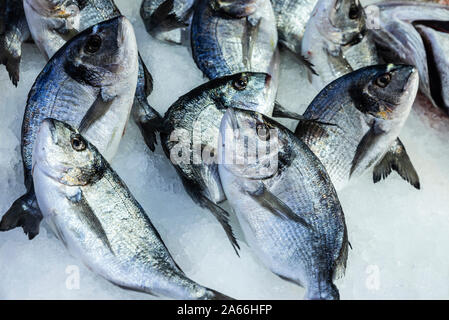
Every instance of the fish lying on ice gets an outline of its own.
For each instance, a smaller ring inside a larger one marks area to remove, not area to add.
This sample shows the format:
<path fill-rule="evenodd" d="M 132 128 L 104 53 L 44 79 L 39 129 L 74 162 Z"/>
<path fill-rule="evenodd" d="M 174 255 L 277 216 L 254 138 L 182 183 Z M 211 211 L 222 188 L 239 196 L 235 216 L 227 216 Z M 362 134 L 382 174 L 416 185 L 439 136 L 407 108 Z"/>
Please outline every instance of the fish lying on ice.
<path fill-rule="evenodd" d="M 43 54 L 48 58 L 52 57 L 66 42 L 79 32 L 99 23 L 116 17 L 121 15 L 113 0 L 24 0 L 24 7 L 27 19 L 33 38 Z M 141 131 L 147 145 L 153 151 L 155 150 L 157 126 L 161 119 L 159 113 L 148 104 L 147 99 L 153 89 L 152 77 L 140 56 L 139 57 L 139 74 L 133 110 L 133 116 Z"/>
<path fill-rule="evenodd" d="M 15 87 L 17 86 L 20 78 L 20 64 L 22 53 L 22 45 L 25 41 L 29 40 L 31 36 L 24 12 L 22 0 L 3 0 L 0 4 L 0 64 L 4 64 L 11 80 Z"/>
<path fill-rule="evenodd" d="M 449 92 L 446 80 L 449 76 L 449 70 L 447 60 L 449 53 L 449 6 L 429 3 L 413 2 L 386 2 L 373 5 L 379 13 L 379 26 L 372 30 L 376 43 L 385 61 L 394 63 L 399 62 L 413 65 L 418 68 L 420 79 L 420 90 L 430 101 L 435 108 L 449 116 Z"/>
<path fill-rule="evenodd" d="M 239 110 L 229 108 L 223 118 L 220 130 L 221 141 L 218 145 L 219 161 L 219 173 L 225 193 L 237 216 L 249 245 L 262 263 L 274 273 L 284 279 L 306 287 L 306 299 L 339 299 L 338 289 L 333 283 L 333 278 L 343 274 L 346 265 L 348 246 L 347 233 L 343 212 L 337 194 L 327 173 L 320 161 L 302 141 L 297 138 L 285 127 L 256 112 Z"/>
<path fill-rule="evenodd" d="M 79 128 L 85 137 L 96 144 L 99 151 L 109 160 L 115 155 L 122 136 L 132 107 L 137 80 L 138 68 L 138 51 L 132 24 L 124 17 L 118 17 L 92 27 L 77 35 L 57 52 L 47 64 L 36 80 L 30 92 L 22 125 L 22 136 L 21 147 L 27 193 L 14 202 L 0 222 L 0 230 L 4 231 L 21 226 L 31 239 L 39 233 L 39 226 L 42 215 L 36 202 L 35 191 L 31 175 L 32 163 L 32 152 L 38 130 L 43 120 L 51 117 Z"/>
<path fill-rule="evenodd" d="M 358 0 L 319 0 L 313 11 L 310 19 L 307 24 L 302 43 L 301 51 L 304 58 L 313 67 L 313 72 L 309 72 L 312 85 L 319 91 L 334 80 L 348 73 L 363 67 L 380 64 L 376 49 L 375 44 L 367 30 L 365 11 Z"/>
<path fill-rule="evenodd" d="M 210 210 L 222 225 L 235 249 L 239 247 L 228 222 L 228 213 L 217 205 L 226 199 L 218 175 L 216 159 L 216 150 L 221 119 L 227 108 L 236 107 L 262 111 L 273 108 L 266 98 L 271 94 L 270 75 L 263 73 L 240 73 L 215 79 L 196 88 L 178 99 L 167 111 L 164 117 L 161 133 L 161 143 L 164 150 L 179 174 L 188 193 L 199 205 Z"/>
<path fill-rule="evenodd" d="M 362 175 L 369 170 L 373 170 L 373 181 L 377 182 L 386 177 L 394 170 L 398 172 L 401 177 L 412 184 L 415 188 L 420 189 L 419 178 L 403 145 L 397 137 L 407 119 L 416 96 L 419 84 L 419 77 L 416 68 L 406 65 L 396 65 L 390 64 L 366 67 L 348 74 L 334 81 L 319 93 L 306 110 L 303 117 L 314 121 L 299 122 L 295 135 L 308 145 L 321 161 L 326 168 L 336 189 L 340 190 L 353 178 Z"/>
<path fill-rule="evenodd" d="M 132 195 L 124 183 L 113 170 L 97 149 L 80 135 L 78 131 L 59 121 L 48 119 L 42 123 L 36 139 L 33 155 L 33 180 L 36 187 L 36 196 L 42 212 L 57 236 L 75 256 L 79 258 L 92 270 L 111 282 L 124 288 L 179 299 L 188 299 L 203 300 L 208 299 L 221 300 L 230 298 L 216 291 L 200 285 L 187 277 L 175 263 L 159 234 L 142 208 Z"/>

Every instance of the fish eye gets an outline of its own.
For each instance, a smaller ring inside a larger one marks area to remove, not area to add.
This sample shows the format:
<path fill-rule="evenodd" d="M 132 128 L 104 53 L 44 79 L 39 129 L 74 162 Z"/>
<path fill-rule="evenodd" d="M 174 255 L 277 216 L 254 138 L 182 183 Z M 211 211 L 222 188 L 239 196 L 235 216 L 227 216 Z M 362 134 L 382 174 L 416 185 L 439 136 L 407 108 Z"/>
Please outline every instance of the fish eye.
<path fill-rule="evenodd" d="M 358 9 L 357 5 L 353 4 L 350 6 L 349 13 L 349 18 L 353 20 L 358 18 L 359 16 L 359 7 Z"/>
<path fill-rule="evenodd" d="M 87 40 L 86 44 L 85 45 L 84 50 L 88 53 L 92 54 L 97 52 L 100 48 L 102 43 L 102 38 L 97 35 L 91 35 Z"/>
<path fill-rule="evenodd" d="M 71 139 L 71 144 L 73 149 L 79 152 L 82 151 L 84 151 L 86 148 L 86 144 L 85 142 L 80 135 L 74 135 Z"/>
<path fill-rule="evenodd" d="M 382 88 L 384 88 L 390 83 L 391 79 L 391 74 L 389 73 L 385 73 L 376 79 L 376 85 Z"/>
<path fill-rule="evenodd" d="M 259 137 L 265 141 L 269 141 L 270 139 L 270 133 L 266 125 L 262 123 L 258 123 L 256 126 L 257 133 Z"/>
<path fill-rule="evenodd" d="M 246 76 L 241 76 L 237 81 L 236 79 L 233 83 L 233 86 L 236 90 L 241 91 L 245 90 L 247 86 L 248 82 L 248 77 Z"/>

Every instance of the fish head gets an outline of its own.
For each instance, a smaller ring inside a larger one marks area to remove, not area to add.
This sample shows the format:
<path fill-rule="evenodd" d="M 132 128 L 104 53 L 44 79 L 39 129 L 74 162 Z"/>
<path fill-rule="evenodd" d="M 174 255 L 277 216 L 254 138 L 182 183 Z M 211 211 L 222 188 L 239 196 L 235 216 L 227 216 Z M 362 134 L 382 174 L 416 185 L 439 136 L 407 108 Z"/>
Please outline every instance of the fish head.
<path fill-rule="evenodd" d="M 47 119 L 42 122 L 39 130 L 33 152 L 33 172 L 36 166 L 52 179 L 62 184 L 70 186 L 83 186 L 98 180 L 105 169 L 105 162 L 100 154 L 95 147 L 82 137 L 79 132 L 67 124 L 57 120 L 51 119 Z"/>
<path fill-rule="evenodd" d="M 49 58 L 67 41 L 77 34 L 80 28 L 80 8 L 75 0 L 24 0 L 24 8 L 29 26 L 34 38 L 41 50 Z"/>
<path fill-rule="evenodd" d="M 222 78 L 221 85 L 217 91 L 217 98 L 220 104 L 226 107 L 232 107 L 241 109 L 257 111 L 267 115 L 271 115 L 274 105 L 272 99 L 273 94 L 272 83 L 272 78 L 269 74 L 263 73 L 259 73 L 243 72 Z"/>
<path fill-rule="evenodd" d="M 409 65 L 399 65 L 390 64 L 386 65 L 380 65 L 368 67 L 358 70 L 359 78 L 356 91 L 360 92 L 362 96 L 361 99 L 355 96 L 358 93 L 353 93 L 353 97 L 354 101 L 359 101 L 362 103 L 356 103 L 356 107 L 362 112 L 370 115 L 378 119 L 385 120 L 406 119 L 410 111 L 416 96 L 419 85 L 419 78 L 417 69 Z"/>
<path fill-rule="evenodd" d="M 103 87 L 107 86 L 110 92 L 112 87 L 118 90 L 128 89 L 129 78 L 134 77 L 137 82 L 138 62 L 138 52 L 136 40 L 133 28 L 129 20 L 122 16 L 120 16 L 93 26 L 79 34 L 79 35 L 67 44 L 67 50 L 61 50 L 64 54 L 66 61 L 64 65 L 66 72 L 74 79 L 80 82 L 89 84 L 94 87 Z"/>
<path fill-rule="evenodd" d="M 358 44 L 364 36 L 366 29 L 366 16 L 363 8 L 359 0 L 334 0 L 331 8 L 328 14 L 329 22 L 333 31 L 328 33 L 328 36 L 331 37 L 333 42 L 343 45 Z M 327 32 L 326 28 L 323 28 L 324 32 Z"/>
<path fill-rule="evenodd" d="M 258 0 L 211 0 L 210 3 L 212 9 L 217 12 L 228 16 L 234 18 L 241 18 L 249 16 L 253 14 L 257 9 L 257 4 Z"/>
<path fill-rule="evenodd" d="M 220 141 L 218 150 L 219 156 L 219 163 L 224 166 L 227 170 L 240 177 L 250 179 L 266 179 L 275 175 L 278 171 L 284 155 L 288 149 L 287 137 L 282 128 L 266 117 L 257 112 L 232 108 L 229 108 L 222 119 L 220 130 Z"/>

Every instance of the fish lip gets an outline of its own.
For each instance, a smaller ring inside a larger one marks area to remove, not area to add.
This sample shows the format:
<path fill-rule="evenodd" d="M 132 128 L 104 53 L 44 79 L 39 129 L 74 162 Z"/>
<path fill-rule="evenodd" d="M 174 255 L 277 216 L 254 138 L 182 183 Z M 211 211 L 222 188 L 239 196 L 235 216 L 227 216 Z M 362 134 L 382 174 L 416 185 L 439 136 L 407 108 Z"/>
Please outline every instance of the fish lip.
<path fill-rule="evenodd" d="M 133 28 L 130 22 L 126 17 L 122 16 L 121 16 L 117 18 L 118 22 L 117 43 L 118 47 L 122 47 L 126 41 L 128 36 L 133 29 Z"/>
<path fill-rule="evenodd" d="M 35 168 L 40 162 L 46 162 L 46 159 L 43 153 L 46 154 L 45 146 L 42 146 L 40 137 L 44 135 L 46 136 L 50 136 L 53 142 L 56 143 L 56 128 L 55 124 L 54 119 L 48 118 L 43 120 L 41 124 L 37 133 L 37 136 L 33 150 L 32 163 L 33 172 Z"/>
<path fill-rule="evenodd" d="M 416 82 L 418 82 L 418 78 L 419 76 L 418 70 L 415 66 L 407 65 L 403 65 L 403 66 L 407 71 L 407 68 L 409 73 L 407 79 L 407 80 L 403 88 L 403 92 L 404 92 L 410 89 L 411 86 Z"/>

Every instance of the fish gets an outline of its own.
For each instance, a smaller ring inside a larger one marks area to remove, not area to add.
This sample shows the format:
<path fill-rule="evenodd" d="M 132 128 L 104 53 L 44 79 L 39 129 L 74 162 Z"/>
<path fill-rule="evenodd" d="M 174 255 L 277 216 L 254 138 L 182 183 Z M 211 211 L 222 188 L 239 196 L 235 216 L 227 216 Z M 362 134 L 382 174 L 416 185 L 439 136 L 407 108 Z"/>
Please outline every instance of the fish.
<path fill-rule="evenodd" d="M 240 0 L 236 1 L 208 0 L 198 0 L 195 5 L 191 29 L 191 42 L 192 54 L 196 64 L 208 79 L 213 79 L 242 72 L 261 72 L 270 74 L 272 78 L 273 92 L 273 104 L 277 92 L 279 65 L 279 55 L 277 49 L 277 33 L 273 9 L 269 0 Z"/>
<path fill-rule="evenodd" d="M 195 0 L 143 0 L 140 9 L 140 14 L 144 23 L 147 32 L 155 38 L 160 40 L 178 44 L 182 44 L 187 36 L 188 31 L 191 21 L 193 10 Z"/>
<path fill-rule="evenodd" d="M 219 178 L 216 163 L 219 128 L 221 119 L 227 108 L 239 107 L 239 108 L 263 111 L 272 108 L 266 97 L 271 94 L 271 75 L 264 73 L 249 73 L 245 72 L 214 79 L 192 90 L 173 103 L 164 115 L 161 133 L 161 143 L 165 153 L 170 160 L 180 176 L 186 190 L 193 200 L 202 207 L 208 209 L 217 219 L 225 231 L 236 252 L 238 252 L 239 246 L 228 220 L 230 214 L 217 205 L 226 200 Z"/>
<path fill-rule="evenodd" d="M 318 94 L 308 107 L 303 115 L 305 119 L 314 120 L 299 123 L 294 134 L 305 143 L 316 155 L 324 165 L 337 191 L 344 188 L 352 180 L 372 170 L 375 183 L 385 178 L 394 170 L 405 180 L 419 190 L 420 186 L 419 177 L 403 145 L 398 136 L 410 112 L 419 87 L 419 76 L 416 68 L 409 65 L 386 64 L 366 67 L 345 75 L 332 82 Z"/>
<path fill-rule="evenodd" d="M 230 298 L 214 290 L 205 287 L 188 278 L 173 259 L 162 239 L 144 210 L 96 147 L 87 140 L 74 128 L 58 120 L 48 119 L 42 122 L 36 140 L 33 153 L 33 180 L 36 187 L 36 196 L 43 213 L 56 235 L 73 255 L 77 257 L 93 271 L 114 284 L 123 288 L 177 299 L 208 300 L 226 300 Z"/>
<path fill-rule="evenodd" d="M 442 111 L 449 117 L 449 92 L 444 82 L 449 72 L 447 60 L 441 58 L 449 54 L 448 40 L 449 36 L 449 6 L 439 4 L 415 2 L 386 2 L 373 5 L 378 13 L 378 26 L 372 30 L 376 44 L 383 58 L 386 62 L 411 64 L 418 68 L 420 79 L 420 91 L 430 102 L 436 108 L 435 112 Z"/>
<path fill-rule="evenodd" d="M 231 108 L 226 111 L 220 126 L 220 142 L 218 146 L 219 160 L 218 167 L 222 185 L 228 200 L 235 212 L 248 244 L 260 262 L 275 274 L 283 279 L 306 288 L 305 298 L 311 300 L 325 299 L 332 300 L 340 299 L 339 292 L 332 280 L 344 274 L 348 251 L 348 238 L 344 215 L 339 199 L 325 168 L 309 148 L 289 130 L 273 120 L 256 112 Z"/>
<path fill-rule="evenodd" d="M 22 54 L 22 44 L 25 42 L 30 40 L 31 36 L 26 19 L 23 7 L 22 0 L 3 0 L 0 6 L 0 64 L 4 64 L 14 86 L 17 86 L 20 79 L 20 65 Z"/>
<path fill-rule="evenodd" d="M 301 55 L 301 44 L 307 23 L 318 0 L 272 0 L 272 3 L 275 15 L 279 39 L 279 43 L 293 53 L 296 57 L 305 62 Z"/>
<path fill-rule="evenodd" d="M 366 18 L 365 12 L 362 6 L 358 0 L 319 0 L 313 10 L 311 19 L 308 21 L 302 42 L 301 53 L 304 58 L 312 67 L 309 71 L 309 78 L 313 86 L 320 92 L 327 85 L 334 80 L 348 73 L 363 67 L 380 64 L 380 62 L 374 41 L 367 29 Z"/>
<path fill-rule="evenodd" d="M 34 40 L 43 54 L 48 59 L 64 45 L 69 40 L 78 33 L 90 27 L 106 20 L 121 16 L 120 11 L 112 0 L 24 0 L 24 8 L 28 23 Z M 151 75 L 139 53 L 139 61 L 138 82 L 132 114 L 133 118 L 138 126 L 147 145 L 150 150 L 154 151 L 157 143 L 156 135 L 161 119 L 160 114 L 148 104 L 147 98 L 151 93 L 153 89 L 153 80 Z"/>
<path fill-rule="evenodd" d="M 126 125 L 132 106 L 137 83 L 138 63 L 138 51 L 133 27 L 127 19 L 121 16 L 94 26 L 80 33 L 62 47 L 50 60 L 37 78 L 29 93 L 22 125 L 22 133 L 21 146 L 26 194 L 15 201 L 0 222 L 0 231 L 6 231 L 20 226 L 31 240 L 39 233 L 39 227 L 42 216 L 36 199 L 32 176 L 32 153 L 38 130 L 43 120 L 50 117 L 65 122 L 80 129 L 84 136 L 94 143 L 107 160 L 111 160 L 116 153 Z"/>

